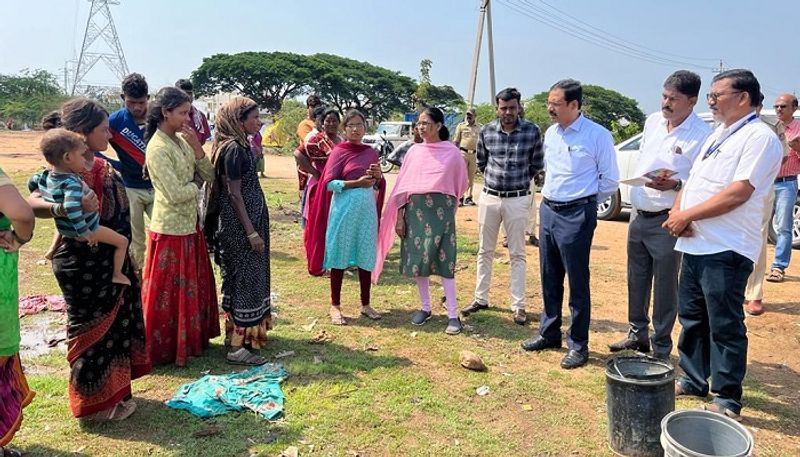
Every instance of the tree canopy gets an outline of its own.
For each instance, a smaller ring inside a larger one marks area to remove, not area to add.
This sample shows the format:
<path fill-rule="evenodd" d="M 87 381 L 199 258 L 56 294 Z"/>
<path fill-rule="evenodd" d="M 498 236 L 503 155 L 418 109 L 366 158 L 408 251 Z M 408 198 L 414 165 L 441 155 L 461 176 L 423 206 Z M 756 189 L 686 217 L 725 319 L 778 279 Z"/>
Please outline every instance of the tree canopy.
<path fill-rule="evenodd" d="M 0 74 L 0 116 L 3 120 L 12 119 L 19 123 L 32 125 L 38 123 L 44 114 L 56 108 L 66 98 L 54 75 L 44 70 L 24 70 L 17 75 L 6 75 Z"/>
<path fill-rule="evenodd" d="M 644 125 L 645 115 L 638 106 L 638 102 L 615 91 L 597 85 L 585 84 L 583 88 L 583 99 L 582 112 L 589 118 L 602 125 L 610 131 L 614 129 L 612 122 L 625 118 L 631 124 Z M 537 94 L 526 101 L 526 118 L 532 119 L 529 115 L 542 120 L 547 120 L 547 125 L 550 124 L 546 109 L 546 103 L 549 92 L 545 91 Z M 547 127 L 537 122 L 543 129 Z"/>
<path fill-rule="evenodd" d="M 252 99 L 262 108 L 274 113 L 280 110 L 284 100 L 297 96 L 307 91 L 314 77 L 318 74 L 318 70 L 307 56 L 283 52 L 244 52 L 236 54 L 218 54 L 205 58 L 199 68 L 194 71 L 191 76 L 197 95 L 213 95 L 220 92 L 237 92 Z"/>
<path fill-rule="evenodd" d="M 430 81 L 431 60 L 426 59 L 421 62 L 420 83 L 400 73 L 373 64 L 335 55 L 322 53 L 309 56 L 282 52 L 245 52 L 236 54 L 218 54 L 205 58 L 200 66 L 191 74 L 197 95 L 211 95 L 221 92 L 234 92 L 250 97 L 263 108 L 272 113 L 279 112 L 285 100 L 312 93 L 316 94 L 327 104 L 338 109 L 342 113 L 349 109 L 357 109 L 376 119 L 384 119 L 395 113 L 407 112 L 419 106 L 436 106 L 449 111 L 462 109 L 464 105 L 463 97 L 450 86 L 435 86 Z"/>

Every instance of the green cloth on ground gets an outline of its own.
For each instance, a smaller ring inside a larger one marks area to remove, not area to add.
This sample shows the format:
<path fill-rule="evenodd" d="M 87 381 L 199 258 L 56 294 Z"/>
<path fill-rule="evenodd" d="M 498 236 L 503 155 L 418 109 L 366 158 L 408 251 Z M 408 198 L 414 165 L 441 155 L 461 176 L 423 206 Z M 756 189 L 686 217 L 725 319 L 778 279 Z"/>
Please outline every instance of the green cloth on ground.
<path fill-rule="evenodd" d="M 283 416 L 284 404 L 284 395 L 279 385 L 288 375 L 281 364 L 268 363 L 242 372 L 225 375 L 206 375 L 194 382 L 181 386 L 173 397 L 165 404 L 171 408 L 185 410 L 200 417 L 206 418 L 233 412 L 250 410 L 268 420 L 275 420 Z"/>

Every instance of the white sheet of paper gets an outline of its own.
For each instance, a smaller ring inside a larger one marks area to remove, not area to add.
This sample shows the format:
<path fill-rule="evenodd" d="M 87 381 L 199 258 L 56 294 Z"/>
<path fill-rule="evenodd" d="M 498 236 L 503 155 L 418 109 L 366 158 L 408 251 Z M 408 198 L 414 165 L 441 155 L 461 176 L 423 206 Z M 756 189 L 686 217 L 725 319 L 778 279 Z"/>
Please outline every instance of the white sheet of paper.
<path fill-rule="evenodd" d="M 657 175 L 666 178 L 670 178 L 678 174 L 672 161 L 660 156 L 656 156 L 653 160 L 638 167 L 634 177 L 622 180 L 620 180 L 620 183 L 636 187 L 643 186 L 652 181 Z"/>

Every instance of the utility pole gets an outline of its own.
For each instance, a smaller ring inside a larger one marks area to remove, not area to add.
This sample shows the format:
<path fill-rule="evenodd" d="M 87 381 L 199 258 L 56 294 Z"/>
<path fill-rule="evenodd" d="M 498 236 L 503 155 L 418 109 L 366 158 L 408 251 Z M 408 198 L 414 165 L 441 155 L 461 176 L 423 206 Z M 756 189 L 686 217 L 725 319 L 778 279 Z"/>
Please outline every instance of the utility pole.
<path fill-rule="evenodd" d="M 495 97 L 496 93 L 495 80 L 494 55 L 493 43 L 492 22 L 490 0 L 486 0 L 487 37 L 489 67 L 490 99 L 494 105 L 495 102 Z"/>
<path fill-rule="evenodd" d="M 722 73 L 723 72 L 727 70 L 727 69 L 722 59 L 720 59 L 719 63 L 719 67 L 715 69 L 712 69 L 712 72 L 716 74 Z"/>
<path fill-rule="evenodd" d="M 470 82 L 468 92 L 468 99 L 467 104 L 468 108 L 474 106 L 474 99 L 480 53 L 485 19 L 487 7 L 489 0 L 481 0 L 479 21 L 476 36 L 476 43 L 474 49 Z"/>

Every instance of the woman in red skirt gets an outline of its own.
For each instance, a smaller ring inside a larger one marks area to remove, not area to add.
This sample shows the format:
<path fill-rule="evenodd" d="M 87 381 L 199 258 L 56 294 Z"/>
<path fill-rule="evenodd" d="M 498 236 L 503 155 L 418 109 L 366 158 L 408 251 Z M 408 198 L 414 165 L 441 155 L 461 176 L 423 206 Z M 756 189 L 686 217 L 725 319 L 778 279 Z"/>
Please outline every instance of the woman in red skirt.
<path fill-rule="evenodd" d="M 199 356 L 208 345 L 210 339 L 220 335 L 216 290 L 205 240 L 197 224 L 197 185 L 195 175 L 210 183 L 214 177 L 213 166 L 205 154 L 194 132 L 188 126 L 191 103 L 188 95 L 179 89 L 167 86 L 158 92 L 148 108 L 146 134 L 145 172 L 151 180 L 155 189 L 153 210 L 147 247 L 147 256 L 144 268 L 142 293 L 146 334 L 153 364 L 173 363 L 184 367 L 189 356 Z"/>

